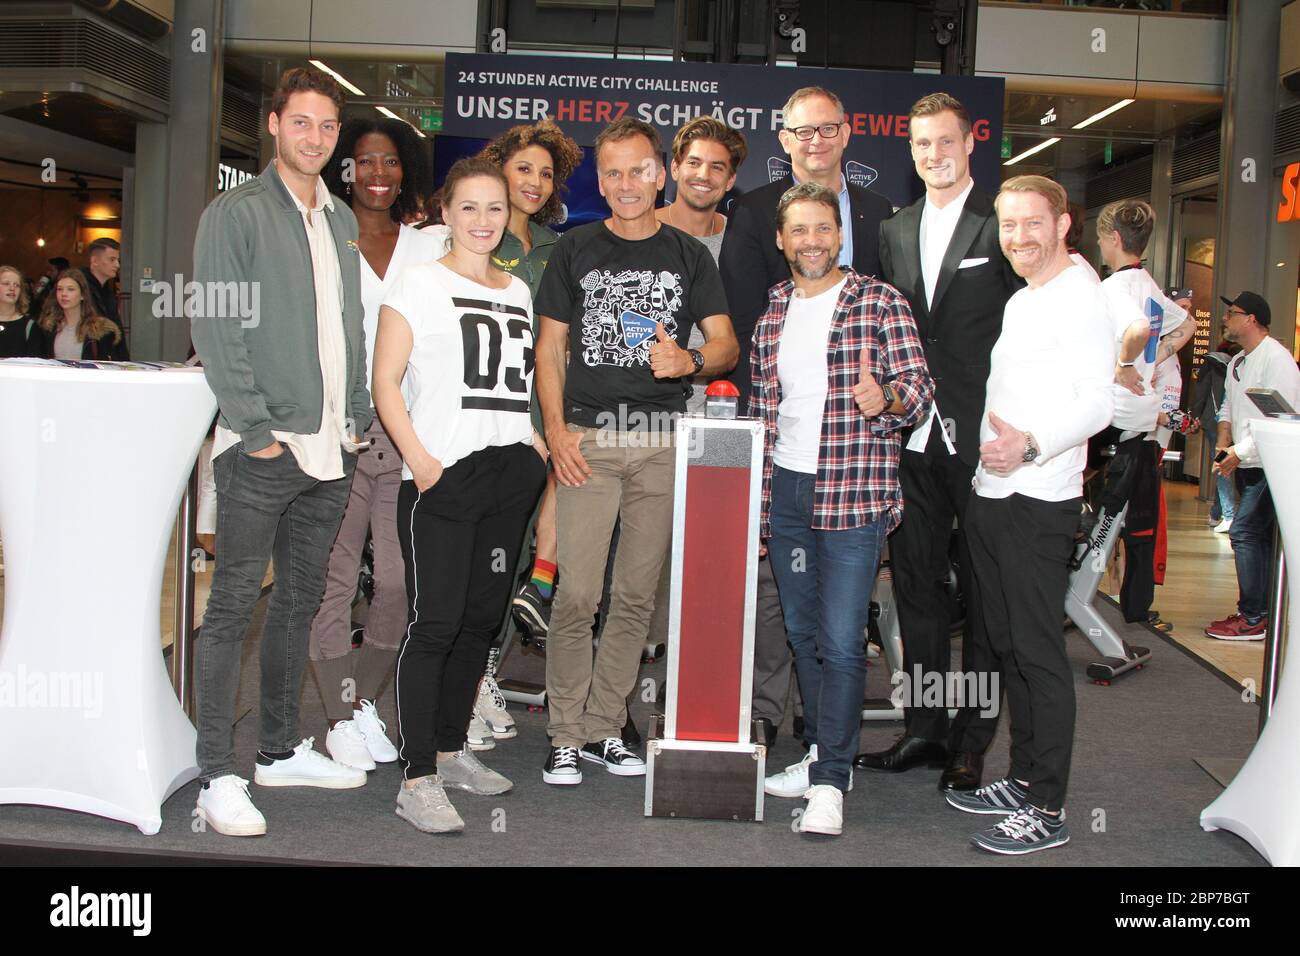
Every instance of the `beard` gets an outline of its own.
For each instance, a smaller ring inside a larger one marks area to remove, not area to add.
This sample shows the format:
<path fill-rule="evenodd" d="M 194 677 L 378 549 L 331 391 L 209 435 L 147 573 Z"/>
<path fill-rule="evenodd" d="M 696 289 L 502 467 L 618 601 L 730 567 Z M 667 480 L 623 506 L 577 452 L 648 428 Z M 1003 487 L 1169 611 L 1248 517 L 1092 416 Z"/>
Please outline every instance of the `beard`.
<path fill-rule="evenodd" d="M 826 249 L 827 255 L 820 267 L 809 267 L 797 254 L 790 263 L 793 271 L 803 278 L 811 280 L 817 280 L 826 276 L 837 264 L 837 250 Z"/>

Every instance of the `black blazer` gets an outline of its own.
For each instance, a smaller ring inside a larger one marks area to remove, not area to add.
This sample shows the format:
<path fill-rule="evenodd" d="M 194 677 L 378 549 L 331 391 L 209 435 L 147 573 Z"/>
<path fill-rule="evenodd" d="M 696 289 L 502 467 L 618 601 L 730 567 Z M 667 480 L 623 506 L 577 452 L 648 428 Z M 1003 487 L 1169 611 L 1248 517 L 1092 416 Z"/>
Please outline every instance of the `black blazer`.
<path fill-rule="evenodd" d="M 1005 303 L 1024 283 L 1014 272 L 1000 249 L 998 225 L 992 197 L 974 186 L 966 201 L 941 266 L 931 307 L 927 308 L 919 236 L 925 197 L 902 209 L 881 225 L 879 249 L 883 279 L 900 290 L 909 301 L 935 387 L 934 399 L 942 418 L 954 420 L 956 452 L 970 467 L 978 464 L 979 433 L 990 366 L 990 353 L 1000 334 Z M 963 261 L 987 259 L 981 264 L 958 268 Z"/>
<path fill-rule="evenodd" d="M 793 184 L 787 178 L 751 191 L 739 199 L 731 209 L 719 260 L 719 266 L 730 310 L 730 316 L 740 347 L 738 363 L 728 377 L 741 391 L 741 409 L 746 408 L 750 389 L 750 355 L 752 336 L 758 320 L 767 309 L 769 288 L 790 278 L 790 270 L 783 254 L 776 246 L 776 208 L 781 197 Z M 849 184 L 851 224 L 854 250 L 853 269 L 862 275 L 879 277 L 882 264 L 877 252 L 880 225 L 891 215 L 892 205 L 885 197 L 868 189 Z"/>

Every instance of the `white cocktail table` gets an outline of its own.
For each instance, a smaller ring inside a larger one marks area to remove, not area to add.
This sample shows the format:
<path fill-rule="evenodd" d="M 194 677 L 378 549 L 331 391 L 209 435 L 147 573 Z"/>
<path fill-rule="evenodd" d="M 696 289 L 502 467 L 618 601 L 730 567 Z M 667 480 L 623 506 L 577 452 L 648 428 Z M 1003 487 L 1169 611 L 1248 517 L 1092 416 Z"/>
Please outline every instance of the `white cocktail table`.
<path fill-rule="evenodd" d="M 1247 761 L 1223 793 L 1201 813 L 1200 821 L 1204 830 L 1227 829 L 1241 836 L 1274 866 L 1300 866 L 1300 763 L 1297 759 L 1297 742 L 1300 738 L 1300 651 L 1300 494 L 1300 422 L 1269 419 L 1252 421 L 1250 426 L 1259 449 L 1280 528 L 1289 580 L 1289 656 L 1279 676 L 1271 714 Z"/>
<path fill-rule="evenodd" d="M 162 658 L 159 628 L 162 577 L 178 504 L 217 405 L 200 369 L 141 371 L 22 365 L 0 361 L 0 537 L 4 544 L 5 600 L 0 645 L 0 804 L 32 804 L 77 810 L 131 823 L 147 835 L 159 832 L 163 800 L 197 775 L 194 728 L 178 704 Z"/>

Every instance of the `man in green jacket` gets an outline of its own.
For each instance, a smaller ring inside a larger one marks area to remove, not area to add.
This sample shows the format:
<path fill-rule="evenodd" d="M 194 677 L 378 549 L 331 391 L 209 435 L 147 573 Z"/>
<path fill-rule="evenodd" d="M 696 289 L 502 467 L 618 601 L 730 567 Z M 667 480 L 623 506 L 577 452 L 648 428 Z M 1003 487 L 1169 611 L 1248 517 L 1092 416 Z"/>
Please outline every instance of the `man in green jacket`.
<path fill-rule="evenodd" d="M 269 559 L 274 561 L 274 583 L 260 643 L 261 690 L 258 752 L 253 780 L 261 786 L 311 786 L 340 789 L 363 786 L 366 772 L 335 763 L 298 737 L 298 707 L 310 626 L 321 599 L 329 553 L 348 499 L 358 448 L 355 440 L 369 425 L 356 221 L 348 205 L 331 197 L 319 174 L 337 143 L 343 92 L 331 77 L 315 71 L 292 69 L 283 74 L 267 119 L 277 155 L 260 176 L 216 198 L 202 214 L 195 243 L 195 279 L 202 296 L 189 296 L 192 340 L 221 410 L 212 453 L 218 500 L 216 570 L 196 654 L 197 756 L 202 782 L 197 813 L 215 831 L 232 836 L 264 835 L 267 825 L 235 770 L 233 723 L 242 647 Z"/>

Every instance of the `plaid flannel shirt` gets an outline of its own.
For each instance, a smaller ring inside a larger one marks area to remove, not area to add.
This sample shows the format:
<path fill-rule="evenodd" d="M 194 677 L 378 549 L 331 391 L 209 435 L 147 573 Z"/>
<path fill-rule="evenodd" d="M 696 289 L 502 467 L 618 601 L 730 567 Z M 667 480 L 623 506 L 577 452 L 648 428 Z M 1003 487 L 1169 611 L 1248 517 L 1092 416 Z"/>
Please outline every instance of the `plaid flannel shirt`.
<path fill-rule="evenodd" d="M 813 529 L 846 531 L 885 518 L 887 533 L 900 523 L 903 503 L 897 473 L 901 444 L 900 431 L 928 416 L 934 388 L 910 308 L 903 295 L 890 285 L 844 268 L 847 278 L 836 304 L 827 343 L 828 389 L 823 413 L 813 509 Z M 769 306 L 756 325 L 751 354 L 752 387 L 750 414 L 763 419 L 765 435 L 762 490 L 761 537 L 770 537 L 772 454 L 778 431 L 778 409 L 782 398 L 778 372 L 779 345 L 794 285 L 789 279 L 769 290 Z M 905 410 L 900 414 L 882 414 L 868 420 L 857 406 L 852 393 L 860 378 L 862 349 L 868 349 L 868 371 L 879 384 L 891 383 Z"/>

